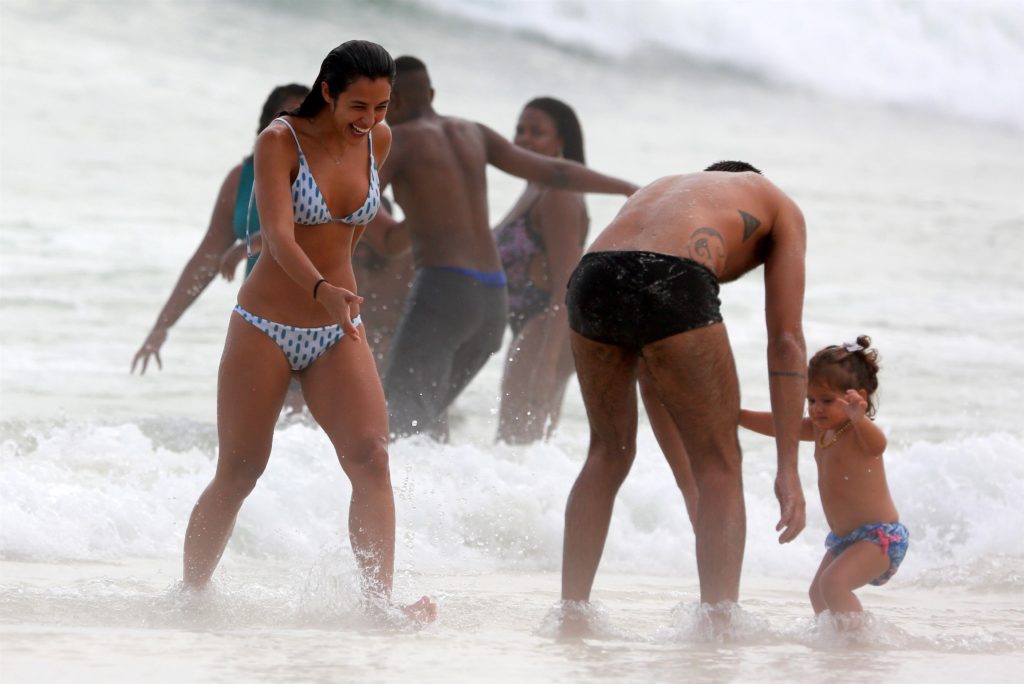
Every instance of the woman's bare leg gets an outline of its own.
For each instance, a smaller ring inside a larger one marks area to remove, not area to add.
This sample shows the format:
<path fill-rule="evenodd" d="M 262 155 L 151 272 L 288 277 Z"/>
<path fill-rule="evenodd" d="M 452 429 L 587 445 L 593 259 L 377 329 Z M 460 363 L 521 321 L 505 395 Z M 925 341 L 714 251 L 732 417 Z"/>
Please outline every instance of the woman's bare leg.
<path fill-rule="evenodd" d="M 384 395 L 373 357 L 365 338 L 359 341 L 343 338 L 302 373 L 301 379 L 303 392 L 312 416 L 324 430 L 334 446 L 339 461 L 352 486 L 349 516 L 349 536 L 364 582 L 364 590 L 369 594 L 390 598 L 393 578 L 395 535 L 395 507 L 390 477 L 387 444 L 388 418 Z"/>
<path fill-rule="evenodd" d="M 497 440 L 513 444 L 529 443 L 540 437 L 533 435 L 535 424 L 530 398 L 530 376 L 529 357 L 531 346 L 529 337 L 523 329 L 511 342 L 501 382 L 501 398 L 499 410 Z"/>
<path fill-rule="evenodd" d="M 348 523 L 350 542 L 362 575 L 364 591 L 369 598 L 390 602 L 392 592 L 395 548 L 395 508 L 387 451 L 388 419 L 384 393 L 371 351 L 364 336 L 361 340 L 343 339 L 311 365 L 302 375 L 302 388 L 310 412 L 331 440 L 342 468 L 352 484 Z M 402 610 L 411 618 L 429 622 L 437 617 L 437 606 L 425 596 Z"/>
<path fill-rule="evenodd" d="M 575 369 L 571 349 L 567 340 L 552 374 L 545 386 L 538 386 L 534 373 L 539 355 L 547 333 L 547 326 L 562 324 L 541 313 L 531 319 L 511 343 L 502 380 L 497 440 L 513 444 L 528 444 L 549 436 L 557 425 L 567 383 Z"/>
<path fill-rule="evenodd" d="M 199 498 L 191 514 L 184 542 L 184 581 L 187 586 L 202 587 L 207 583 L 215 570 L 232 531 L 239 509 L 263 472 L 269 459 L 274 429 L 290 381 L 290 368 L 280 348 L 266 335 L 233 313 L 230 322 L 218 377 L 218 461 L 214 477 Z"/>
<path fill-rule="evenodd" d="M 559 424 L 566 391 L 569 381 L 575 373 L 575 365 L 569 340 L 567 339 L 563 352 L 559 360 L 554 390 L 551 395 L 546 410 L 546 418 L 544 422 L 544 438 L 549 439 L 557 428 Z"/>

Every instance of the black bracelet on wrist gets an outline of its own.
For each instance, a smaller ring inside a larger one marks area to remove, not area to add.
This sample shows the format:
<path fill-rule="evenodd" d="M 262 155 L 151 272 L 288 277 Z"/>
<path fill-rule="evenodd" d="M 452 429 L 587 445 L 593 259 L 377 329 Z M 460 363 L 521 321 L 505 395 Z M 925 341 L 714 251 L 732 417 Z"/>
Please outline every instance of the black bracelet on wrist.
<path fill-rule="evenodd" d="M 326 278 L 321 277 L 316 283 L 313 288 L 312 294 L 315 301 L 318 289 L 323 283 L 327 282 Z"/>

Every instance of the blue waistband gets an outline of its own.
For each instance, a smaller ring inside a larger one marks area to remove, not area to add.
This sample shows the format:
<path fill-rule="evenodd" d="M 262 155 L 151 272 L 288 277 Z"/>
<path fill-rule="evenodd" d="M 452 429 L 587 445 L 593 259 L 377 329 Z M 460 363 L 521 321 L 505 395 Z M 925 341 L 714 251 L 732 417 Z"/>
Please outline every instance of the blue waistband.
<path fill-rule="evenodd" d="M 436 266 L 436 268 L 462 274 L 474 279 L 486 286 L 493 287 L 504 287 L 508 284 L 504 271 L 490 272 L 483 272 L 461 267 L 449 266 Z"/>

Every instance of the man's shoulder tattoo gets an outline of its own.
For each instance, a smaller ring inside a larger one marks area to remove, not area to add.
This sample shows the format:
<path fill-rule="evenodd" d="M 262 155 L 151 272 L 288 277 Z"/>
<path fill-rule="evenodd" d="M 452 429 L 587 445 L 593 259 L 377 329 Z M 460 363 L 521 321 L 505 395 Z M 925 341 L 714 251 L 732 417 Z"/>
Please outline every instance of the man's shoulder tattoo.
<path fill-rule="evenodd" d="M 738 210 L 744 222 L 744 228 L 743 241 L 748 240 L 757 230 L 761 223 L 761 221 L 751 214 L 742 210 Z"/>

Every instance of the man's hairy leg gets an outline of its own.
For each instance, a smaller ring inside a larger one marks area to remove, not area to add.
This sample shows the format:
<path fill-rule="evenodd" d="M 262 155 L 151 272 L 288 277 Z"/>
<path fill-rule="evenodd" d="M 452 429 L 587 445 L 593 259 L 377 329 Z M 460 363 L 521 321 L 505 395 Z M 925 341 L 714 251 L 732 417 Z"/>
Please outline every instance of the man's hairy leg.
<path fill-rule="evenodd" d="M 702 602 L 710 604 L 738 600 L 740 576 L 745 542 L 745 511 L 742 487 L 741 456 L 737 433 L 739 406 L 739 390 L 734 361 L 724 324 L 719 323 L 673 336 L 647 346 L 642 352 L 658 395 L 677 426 L 688 454 L 699 493 L 695 524 L 697 560 Z"/>
<path fill-rule="evenodd" d="M 634 460 L 637 419 L 636 376 L 637 356 L 620 348 L 591 341 L 572 332 L 572 343 L 580 385 L 590 424 L 591 439 L 587 459 L 571 491 L 567 504 L 563 554 L 562 599 L 572 601 L 588 601 L 607 535 L 615 497 Z"/>

